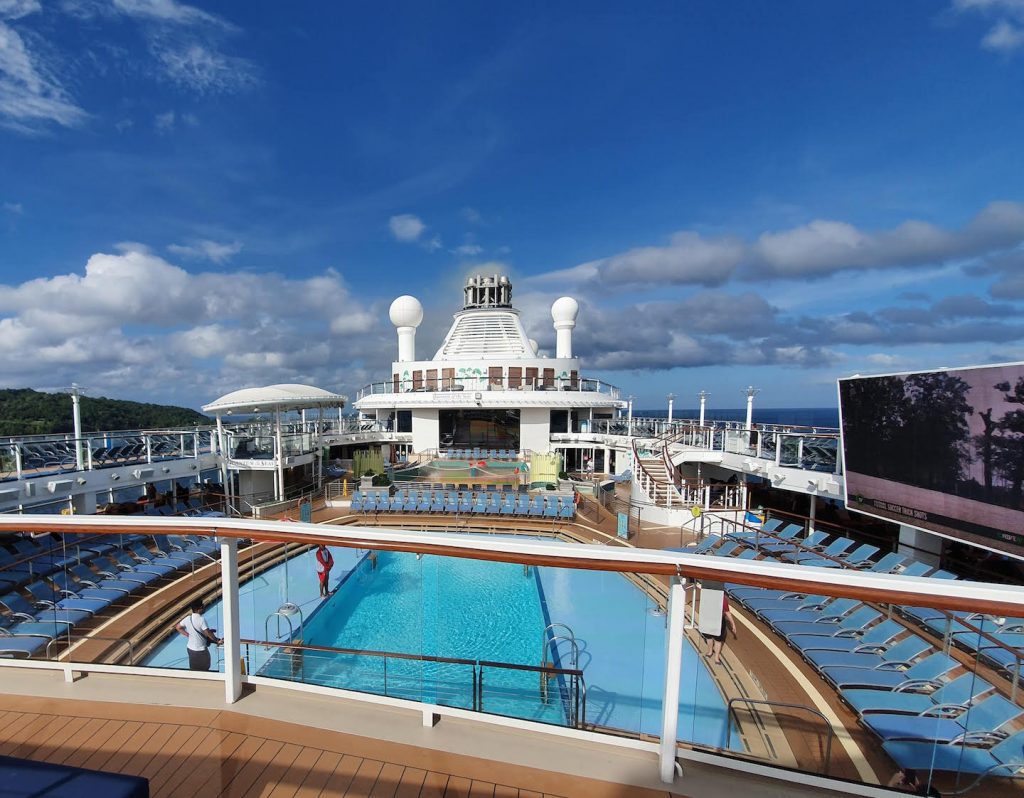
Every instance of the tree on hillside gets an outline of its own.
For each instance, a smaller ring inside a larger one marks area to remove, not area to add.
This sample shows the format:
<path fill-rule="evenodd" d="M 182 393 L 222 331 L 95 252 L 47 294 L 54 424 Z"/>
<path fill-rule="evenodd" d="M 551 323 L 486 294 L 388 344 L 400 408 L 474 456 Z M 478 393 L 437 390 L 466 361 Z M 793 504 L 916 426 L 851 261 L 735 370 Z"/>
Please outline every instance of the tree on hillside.
<path fill-rule="evenodd" d="M 967 419 L 974 411 L 967 398 L 971 386 L 961 378 L 942 372 L 909 375 L 904 386 L 908 402 L 902 435 L 906 443 L 901 453 L 902 470 L 912 475 L 912 484 L 929 489 L 955 494 L 972 460 L 970 448 L 970 432 Z"/>

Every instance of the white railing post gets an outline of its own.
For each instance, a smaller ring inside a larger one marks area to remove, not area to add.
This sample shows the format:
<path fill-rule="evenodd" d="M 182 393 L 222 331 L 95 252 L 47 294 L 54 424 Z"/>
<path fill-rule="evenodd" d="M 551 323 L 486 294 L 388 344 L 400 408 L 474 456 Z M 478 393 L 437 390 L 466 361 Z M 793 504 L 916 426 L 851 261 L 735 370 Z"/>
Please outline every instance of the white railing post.
<path fill-rule="evenodd" d="M 659 759 L 661 781 L 668 784 L 674 782 L 676 767 L 677 739 L 680 684 L 682 661 L 682 645 L 686 598 L 683 586 L 679 580 L 674 580 L 669 590 L 667 650 L 665 683 L 662 706 L 662 723 Z"/>
<path fill-rule="evenodd" d="M 221 566 L 223 617 L 224 627 L 222 631 L 226 703 L 234 703 L 241 697 L 242 683 L 241 679 L 238 559 L 237 542 L 236 538 L 221 538 Z"/>

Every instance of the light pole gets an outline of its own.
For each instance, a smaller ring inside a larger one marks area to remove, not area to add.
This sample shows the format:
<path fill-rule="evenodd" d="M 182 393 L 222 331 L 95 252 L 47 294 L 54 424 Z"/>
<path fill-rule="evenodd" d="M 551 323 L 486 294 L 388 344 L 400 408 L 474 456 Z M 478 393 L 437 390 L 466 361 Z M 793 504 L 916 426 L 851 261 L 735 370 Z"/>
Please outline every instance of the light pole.
<path fill-rule="evenodd" d="M 753 398 L 761 390 L 752 386 L 749 386 L 743 390 L 747 398 L 746 417 L 745 429 L 749 432 L 752 428 Z"/>
<path fill-rule="evenodd" d="M 671 425 L 673 418 L 673 404 L 676 397 L 674 393 L 670 393 L 667 395 L 668 407 L 668 413 L 667 420 L 669 425 Z"/>
<path fill-rule="evenodd" d="M 633 433 L 632 421 L 633 407 L 633 402 L 636 397 L 630 394 L 627 398 L 628 405 L 627 426 L 627 431 L 628 437 L 632 437 Z"/>
<path fill-rule="evenodd" d="M 706 400 L 710 395 L 707 391 L 701 390 L 698 395 L 699 401 L 699 426 L 703 428 L 705 421 L 705 414 Z"/>
<path fill-rule="evenodd" d="M 73 409 L 73 425 L 75 440 L 76 468 L 79 472 L 84 468 L 82 444 L 81 439 L 82 432 L 81 427 L 80 404 L 80 388 L 76 383 L 72 383 L 71 390 L 71 394 Z"/>

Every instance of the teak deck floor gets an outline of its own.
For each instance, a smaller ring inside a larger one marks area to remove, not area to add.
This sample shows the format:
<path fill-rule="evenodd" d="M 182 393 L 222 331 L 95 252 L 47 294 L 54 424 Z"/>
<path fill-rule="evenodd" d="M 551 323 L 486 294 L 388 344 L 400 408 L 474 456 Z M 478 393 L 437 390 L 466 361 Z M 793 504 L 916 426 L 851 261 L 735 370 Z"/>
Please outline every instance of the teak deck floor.
<path fill-rule="evenodd" d="M 533 769 L 221 711 L 0 695 L 0 754 L 149 778 L 152 797 L 263 796 L 298 798 L 333 796 L 388 798 L 481 798 L 545 798 L 549 796 L 649 798 L 666 793 Z"/>

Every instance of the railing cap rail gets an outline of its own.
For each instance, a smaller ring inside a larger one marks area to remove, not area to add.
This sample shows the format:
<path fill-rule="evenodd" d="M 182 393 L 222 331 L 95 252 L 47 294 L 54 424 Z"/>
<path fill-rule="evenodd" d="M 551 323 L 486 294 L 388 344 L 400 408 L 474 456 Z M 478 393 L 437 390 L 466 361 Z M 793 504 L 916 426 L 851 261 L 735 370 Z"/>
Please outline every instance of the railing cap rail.
<path fill-rule="evenodd" d="M 1019 586 L 848 571 L 752 560 L 738 560 L 647 549 L 625 549 L 583 544 L 513 539 L 481 539 L 456 533 L 412 532 L 390 529 L 227 518 L 141 518 L 100 516 L 0 515 L 0 531 L 32 531 L 43 532 L 90 531 L 97 534 L 143 533 L 156 535 L 183 533 L 306 544 L 317 543 L 354 548 L 401 551 L 523 564 L 630 573 L 645 573 L 713 580 L 885 602 L 1013 616 L 1024 614 L 1024 593 Z"/>

